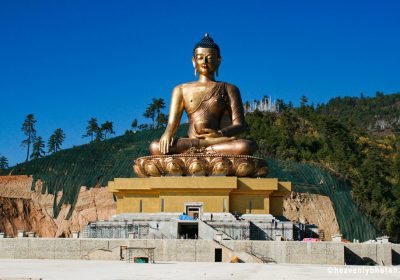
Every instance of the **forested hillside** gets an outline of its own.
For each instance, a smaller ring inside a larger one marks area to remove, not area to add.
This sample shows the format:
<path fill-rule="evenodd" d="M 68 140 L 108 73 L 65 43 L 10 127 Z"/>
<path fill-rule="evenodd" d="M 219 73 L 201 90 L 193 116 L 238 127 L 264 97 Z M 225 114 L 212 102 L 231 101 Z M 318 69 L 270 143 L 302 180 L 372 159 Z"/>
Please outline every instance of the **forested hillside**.
<path fill-rule="evenodd" d="M 376 98 L 335 98 L 326 105 L 322 105 L 315 108 L 304 103 L 298 108 L 282 104 L 280 113 L 258 112 L 247 114 L 246 118 L 249 128 L 247 136 L 257 141 L 261 154 L 278 159 L 301 162 L 314 163 L 343 179 L 351 182 L 353 199 L 362 210 L 373 222 L 378 229 L 391 236 L 393 240 L 400 241 L 400 138 L 395 122 L 391 123 L 390 132 L 382 135 L 374 133 L 372 126 L 377 120 L 395 120 L 400 118 L 400 110 L 395 108 L 399 106 L 400 94 L 386 95 L 379 94 Z"/>
<path fill-rule="evenodd" d="M 400 93 L 385 95 L 381 92 L 378 91 L 375 97 L 366 97 L 362 95 L 359 97 L 337 97 L 331 100 L 325 105 L 320 105 L 316 108 L 318 113 L 335 117 L 344 123 L 354 124 L 370 132 L 387 132 L 383 134 L 400 133 Z"/>

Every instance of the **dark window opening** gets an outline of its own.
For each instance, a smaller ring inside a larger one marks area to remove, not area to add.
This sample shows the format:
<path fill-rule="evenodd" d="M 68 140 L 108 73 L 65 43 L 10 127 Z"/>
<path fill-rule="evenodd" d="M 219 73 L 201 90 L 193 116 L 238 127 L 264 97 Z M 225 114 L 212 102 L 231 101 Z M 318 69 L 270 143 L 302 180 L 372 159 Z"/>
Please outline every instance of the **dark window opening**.
<path fill-rule="evenodd" d="M 178 226 L 178 234 L 179 238 L 188 239 L 197 239 L 198 237 L 198 223 L 196 222 L 194 223 L 179 223 Z"/>
<path fill-rule="evenodd" d="M 222 262 L 222 249 L 220 248 L 215 248 L 215 262 Z"/>

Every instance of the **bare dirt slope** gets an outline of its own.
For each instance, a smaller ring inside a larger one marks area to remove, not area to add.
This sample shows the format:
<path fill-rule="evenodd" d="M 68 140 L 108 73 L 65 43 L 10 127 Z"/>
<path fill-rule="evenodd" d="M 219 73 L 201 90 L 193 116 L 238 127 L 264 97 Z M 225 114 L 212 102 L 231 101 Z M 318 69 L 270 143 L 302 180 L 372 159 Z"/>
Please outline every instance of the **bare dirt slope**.
<path fill-rule="evenodd" d="M 32 181 L 32 177 L 28 176 L 0 176 L 0 232 L 4 232 L 9 236 L 16 236 L 18 230 L 32 231 L 36 232 L 38 236 L 45 237 L 51 237 L 70 236 L 72 231 L 82 231 L 83 227 L 90 221 L 105 220 L 115 213 L 116 206 L 111 193 L 108 192 L 106 188 L 93 188 L 88 190 L 84 187 L 81 188 L 75 209 L 70 220 L 65 219 L 71 205 L 63 205 L 61 210 L 57 218 L 53 218 L 53 210 L 54 194 L 40 194 L 41 182 L 36 183 L 36 191 L 31 191 Z M 61 196 L 59 192 L 57 201 Z"/>
<path fill-rule="evenodd" d="M 321 195 L 306 193 L 300 193 L 292 192 L 284 201 L 284 216 L 292 221 L 297 221 L 306 224 L 314 224 L 324 231 L 325 235 L 325 240 L 331 240 L 331 236 L 334 234 L 340 233 L 339 227 L 334 210 L 333 205 L 329 197 Z"/>

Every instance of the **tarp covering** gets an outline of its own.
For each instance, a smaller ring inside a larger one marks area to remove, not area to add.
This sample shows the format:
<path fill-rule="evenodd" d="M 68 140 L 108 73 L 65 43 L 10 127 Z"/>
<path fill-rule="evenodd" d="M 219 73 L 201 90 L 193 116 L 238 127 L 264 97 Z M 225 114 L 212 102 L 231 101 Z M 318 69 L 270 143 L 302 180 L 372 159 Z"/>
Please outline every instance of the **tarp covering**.
<path fill-rule="evenodd" d="M 377 231 L 372 225 L 367 218 L 358 208 L 354 202 L 351 195 L 351 187 L 350 183 L 333 176 L 328 172 L 310 164 L 305 164 L 289 161 L 282 161 L 270 159 L 268 162 L 270 171 L 268 177 L 274 178 L 278 178 L 282 181 L 291 181 L 293 186 L 292 190 L 298 192 L 304 192 L 324 195 L 330 197 L 332 202 L 339 225 L 343 237 L 351 241 L 355 239 L 362 241 L 368 240 L 379 235 Z"/>

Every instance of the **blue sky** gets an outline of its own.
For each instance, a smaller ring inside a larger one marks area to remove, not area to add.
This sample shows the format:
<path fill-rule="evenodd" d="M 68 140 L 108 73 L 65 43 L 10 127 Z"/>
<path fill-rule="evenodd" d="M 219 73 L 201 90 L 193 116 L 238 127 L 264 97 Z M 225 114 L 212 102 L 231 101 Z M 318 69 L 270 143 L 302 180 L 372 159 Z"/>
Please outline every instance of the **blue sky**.
<path fill-rule="evenodd" d="M 14 1 L 2 0 L 0 6 L 0 154 L 5 155 L 12 164 L 23 161 L 25 153 L 20 144 L 23 139 L 21 126 L 25 116 L 32 112 L 36 117 L 38 134 L 46 140 L 55 129 L 62 128 L 66 134 L 65 148 L 84 143 L 89 139 L 82 139 L 88 119 L 96 116 L 100 122 L 113 121 L 117 135 L 123 134 L 135 117 L 143 124 L 142 112 L 153 97 L 162 97 L 168 102 L 174 85 L 194 80 L 191 62 L 192 47 L 207 31 L 220 46 L 223 59 L 219 79 L 239 86 L 244 101 L 268 95 L 298 104 L 299 96 L 306 95 L 315 105 L 336 96 L 358 96 L 361 92 L 372 97 L 378 89 L 386 93 L 400 92 L 400 1 L 187 1 Z"/>

